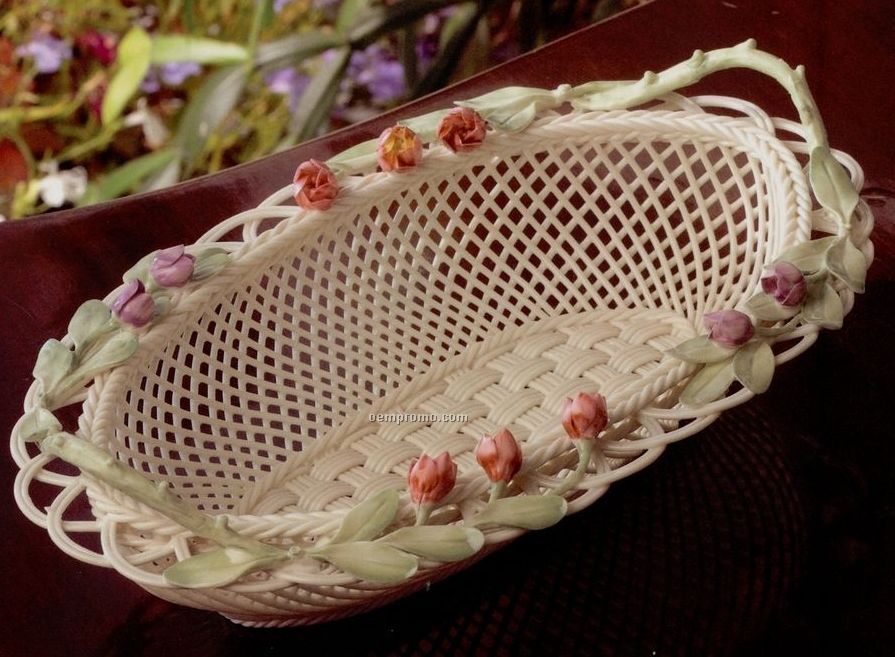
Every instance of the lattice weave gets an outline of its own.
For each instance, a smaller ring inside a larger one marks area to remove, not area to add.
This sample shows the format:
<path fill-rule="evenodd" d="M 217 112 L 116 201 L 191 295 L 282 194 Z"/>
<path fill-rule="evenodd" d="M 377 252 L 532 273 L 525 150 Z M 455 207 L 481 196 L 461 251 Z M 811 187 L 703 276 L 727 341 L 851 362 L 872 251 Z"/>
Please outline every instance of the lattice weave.
<path fill-rule="evenodd" d="M 575 463 L 575 451 L 557 421 L 563 398 L 596 389 L 608 398 L 612 422 L 582 483 L 567 495 L 571 512 L 587 507 L 613 482 L 652 463 L 669 443 L 691 435 L 752 394 L 743 389 L 701 409 L 683 408 L 676 399 L 694 366 L 670 357 L 666 351 L 697 334 L 703 312 L 740 305 L 756 291 L 763 268 L 783 250 L 829 228 L 824 211 L 815 210 L 803 171 L 805 149 L 798 140 L 800 125 L 769 117 L 753 105 L 732 98 L 668 96 L 649 110 L 544 114 L 520 134 L 495 134 L 462 161 L 439 145 L 428 148 L 423 167 L 399 176 L 373 173 L 350 181 L 330 212 L 308 213 L 286 204 L 288 189 L 221 225 L 199 241 L 208 244 L 241 225 L 243 241 L 222 243 L 233 262 L 208 283 L 175 294 L 168 313 L 141 337 L 139 351 L 129 362 L 96 380 L 87 394 L 78 432 L 200 509 L 229 515 L 234 530 L 269 542 L 326 538 L 350 508 L 384 489 L 404 489 L 409 463 L 421 453 L 449 451 L 460 468 L 457 484 L 447 500 L 456 519 L 476 513 L 487 501 L 487 485 L 472 453 L 479 437 L 507 426 L 522 443 L 526 466 L 513 485 L 532 495 L 555 489 Z M 320 622 L 383 603 L 466 565 L 428 564 L 400 590 L 360 581 L 330 566 L 300 561 L 221 589 L 187 590 L 170 587 L 159 573 L 200 546 L 182 527 L 93 478 L 64 476 L 45 469 L 51 460 L 20 444 L 13 452 L 22 467 L 16 491 L 21 506 L 67 553 L 91 563 L 109 565 L 166 600 L 219 611 L 248 624 L 273 625 Z M 27 497 L 33 480 L 62 489 L 45 514 Z M 65 509 L 86 490 L 96 521 L 67 519 Z M 776 358 L 781 363 L 806 349 L 816 337 L 809 327 Z M 519 531 L 487 530 L 485 554 Z M 103 552 L 91 552 L 76 536 L 99 532 Z M 848 156 L 838 155 L 860 187 L 861 171 Z M 394 421 L 404 413 L 449 419 Z M 863 205 L 858 215 L 869 226 L 869 214 Z"/>

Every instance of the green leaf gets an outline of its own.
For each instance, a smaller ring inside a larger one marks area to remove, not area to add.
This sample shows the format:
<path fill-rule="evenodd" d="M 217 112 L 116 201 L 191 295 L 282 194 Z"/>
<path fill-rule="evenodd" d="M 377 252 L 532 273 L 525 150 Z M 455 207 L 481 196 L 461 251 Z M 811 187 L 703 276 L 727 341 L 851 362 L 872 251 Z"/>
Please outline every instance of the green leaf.
<path fill-rule="evenodd" d="M 358 14 L 369 9 L 370 5 L 369 0 L 342 0 L 340 5 L 335 24 L 335 28 L 340 32 L 344 32 L 353 25 L 357 18 Z"/>
<path fill-rule="evenodd" d="M 133 280 L 140 280 L 145 284 L 148 280 L 149 269 L 153 259 L 157 251 L 153 251 L 142 258 L 128 270 L 124 274 L 122 278 L 125 283 L 127 283 Z"/>
<path fill-rule="evenodd" d="M 740 348 L 734 358 L 734 372 L 737 379 L 753 393 L 758 394 L 765 392 L 770 385 L 774 373 L 775 363 L 773 351 L 767 342 L 761 341 L 753 341 Z"/>
<path fill-rule="evenodd" d="M 809 176 L 812 189 L 816 198 L 823 207 L 838 215 L 842 223 L 848 223 L 859 201 L 859 197 L 846 170 L 835 158 L 827 147 L 819 146 L 811 152 L 809 166 Z"/>
<path fill-rule="evenodd" d="M 357 541 L 367 541 L 376 537 L 393 521 L 398 509 L 399 501 L 399 493 L 395 490 L 384 490 L 355 507 L 345 516 L 339 529 L 329 544 L 342 543 Z"/>
<path fill-rule="evenodd" d="M 732 358 L 721 362 L 707 364 L 693 376 L 681 394 L 680 401 L 684 404 L 691 406 L 699 406 L 714 401 L 723 395 L 733 382 L 735 377 Z"/>
<path fill-rule="evenodd" d="M 149 176 L 140 187 L 139 192 L 151 191 L 164 188 L 177 183 L 180 179 L 182 168 L 182 164 L 183 150 L 178 148 L 175 153 L 175 158 L 169 162 L 163 167 Z"/>
<path fill-rule="evenodd" d="M 45 394 L 50 395 L 59 383 L 71 370 L 74 364 L 74 355 L 73 351 L 54 338 L 46 341 L 39 351 L 33 371 L 33 375 L 39 382 Z"/>
<path fill-rule="evenodd" d="M 22 420 L 19 426 L 19 437 L 26 442 L 38 442 L 44 439 L 48 435 L 62 431 L 62 425 L 53 413 L 42 407 L 35 407 L 22 416 Z"/>
<path fill-rule="evenodd" d="M 859 293 L 864 292 L 866 275 L 868 264 L 864 254 L 853 244 L 848 236 L 843 236 L 831 247 L 827 253 L 826 263 L 829 270 L 852 290 Z"/>
<path fill-rule="evenodd" d="M 229 253 L 219 248 L 209 248 L 196 255 L 196 259 L 194 265 L 192 280 L 202 280 L 211 276 L 216 273 L 229 263 L 231 257 Z"/>
<path fill-rule="evenodd" d="M 131 98 L 138 89 L 149 68 L 152 48 L 152 41 L 146 32 L 140 27 L 133 27 L 122 39 L 118 48 L 117 61 L 117 69 L 111 80 L 104 96 L 101 108 L 101 121 L 106 126 L 119 117 Z"/>
<path fill-rule="evenodd" d="M 346 33 L 351 43 L 358 47 L 364 47 L 386 34 L 392 32 L 396 29 L 413 23 L 427 14 L 449 5 L 455 4 L 457 0 L 403 0 L 389 5 L 377 4 L 358 11 L 352 24 L 346 28 Z"/>
<path fill-rule="evenodd" d="M 373 139 L 362 142 L 334 156 L 325 162 L 334 172 L 341 172 L 346 171 L 351 172 L 365 170 L 375 168 L 377 161 L 377 156 L 376 152 L 378 139 Z"/>
<path fill-rule="evenodd" d="M 802 243 L 792 247 L 783 252 L 775 262 L 789 262 L 795 266 L 803 272 L 814 272 L 821 268 L 825 263 L 827 250 L 840 238 L 833 236 Z"/>
<path fill-rule="evenodd" d="M 730 358 L 735 352 L 731 349 L 723 347 L 710 339 L 706 336 L 699 336 L 684 342 L 669 350 L 669 354 L 683 361 L 697 363 L 703 363 L 718 362 Z"/>
<path fill-rule="evenodd" d="M 98 300 L 88 300 L 81 305 L 70 320 L 68 327 L 68 333 L 74 343 L 76 352 L 82 351 L 85 346 L 89 344 L 100 335 L 110 331 L 117 326 L 117 322 L 112 319 L 111 309 L 104 303 Z"/>
<path fill-rule="evenodd" d="M 247 61 L 250 54 L 241 44 L 200 37 L 185 35 L 159 35 L 152 38 L 151 59 L 152 63 L 159 64 L 175 62 L 191 61 L 203 64 L 229 64 Z"/>
<path fill-rule="evenodd" d="M 329 117 L 331 108 L 336 98 L 341 80 L 349 61 L 351 52 L 350 48 L 344 47 L 337 50 L 335 56 L 324 63 L 303 93 L 296 109 L 291 118 L 288 133 L 281 146 L 286 147 L 295 143 L 315 136 L 323 122 Z"/>
<path fill-rule="evenodd" d="M 790 318 L 798 312 L 798 307 L 790 307 L 780 304 L 767 294 L 759 293 L 754 296 L 747 302 L 747 306 L 751 313 L 757 318 L 761 320 L 776 321 Z"/>
<path fill-rule="evenodd" d="M 313 31 L 289 36 L 259 45 L 255 59 L 256 66 L 283 66 L 289 64 L 296 64 L 308 58 L 321 53 L 331 48 L 347 45 L 343 36 L 336 34 Z"/>
<path fill-rule="evenodd" d="M 413 95 L 417 96 L 432 92 L 444 86 L 463 59 L 463 54 L 474 35 L 482 15 L 482 11 L 476 2 L 467 2 L 458 6 L 442 27 L 440 48 L 438 56 L 430 66 L 424 77 L 413 90 Z"/>
<path fill-rule="evenodd" d="M 553 525 L 563 518 L 567 511 L 567 503 L 564 497 L 556 495 L 521 495 L 513 497 L 502 498 L 488 504 L 484 510 L 466 523 L 471 526 L 481 526 L 487 524 L 493 524 L 528 529 L 542 529 Z"/>
<path fill-rule="evenodd" d="M 449 110 L 440 110 L 409 119 L 398 121 L 398 124 L 408 127 L 416 133 L 424 143 L 432 141 L 436 138 L 437 127 L 442 118 L 447 114 Z"/>
<path fill-rule="evenodd" d="M 819 325 L 828 329 L 840 329 L 843 323 L 844 311 L 840 297 L 833 287 L 828 283 L 810 286 L 808 296 L 802 312 L 802 316 L 806 322 Z"/>
<path fill-rule="evenodd" d="M 164 167 L 177 157 L 177 152 L 173 149 L 163 149 L 134 159 L 103 176 L 95 183 L 91 184 L 85 196 L 79 201 L 79 205 L 88 205 L 119 197 L 123 194 L 132 190 L 141 182 L 151 174 Z"/>
<path fill-rule="evenodd" d="M 120 329 L 103 340 L 97 343 L 97 347 L 90 352 L 78 366 L 73 374 L 79 380 L 90 379 L 96 375 L 124 362 L 135 353 L 139 345 L 139 341 L 136 335 L 127 330 Z"/>
<path fill-rule="evenodd" d="M 319 551 L 311 554 L 315 558 L 324 559 L 343 571 L 361 579 L 381 583 L 399 583 L 411 577 L 417 572 L 418 562 L 416 557 L 388 545 L 375 542 L 354 542 L 327 545 Z"/>
<path fill-rule="evenodd" d="M 478 552 L 484 543 L 484 535 L 477 529 L 452 525 L 432 526 L 426 525 L 400 528 L 379 540 L 379 541 L 424 558 L 445 562 L 451 562 L 463 560 Z"/>
<path fill-rule="evenodd" d="M 177 129 L 176 141 L 182 147 L 184 162 L 191 163 L 202 150 L 209 136 L 233 109 L 242 95 L 249 71 L 245 65 L 231 65 L 220 68 L 207 78 L 190 101 L 183 113 Z"/>
<path fill-rule="evenodd" d="M 166 581 L 173 585 L 191 589 L 220 587 L 233 583 L 248 573 L 269 568 L 274 565 L 287 559 L 286 553 L 279 555 L 269 553 L 257 554 L 241 548 L 227 547 L 209 551 L 190 557 L 171 566 L 164 571 L 163 576 Z"/>

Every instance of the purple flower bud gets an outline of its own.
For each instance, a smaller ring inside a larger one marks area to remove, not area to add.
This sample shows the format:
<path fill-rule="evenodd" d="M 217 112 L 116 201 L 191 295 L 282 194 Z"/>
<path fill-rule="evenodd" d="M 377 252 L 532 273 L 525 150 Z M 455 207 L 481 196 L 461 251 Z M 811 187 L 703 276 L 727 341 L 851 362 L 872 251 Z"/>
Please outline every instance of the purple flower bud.
<path fill-rule="evenodd" d="M 801 271 L 795 266 L 788 262 L 778 262 L 761 279 L 762 288 L 765 293 L 775 299 L 779 304 L 789 307 L 796 307 L 802 304 L 807 294 L 807 284 Z"/>
<path fill-rule="evenodd" d="M 195 260 L 194 256 L 185 253 L 184 245 L 178 245 L 159 251 L 153 258 L 150 268 L 150 273 L 155 281 L 159 284 L 166 287 L 180 287 L 189 281 L 193 274 Z"/>
<path fill-rule="evenodd" d="M 143 283 L 138 280 L 131 280 L 124 288 L 112 304 L 112 311 L 121 321 L 136 327 L 141 327 L 148 323 L 153 316 L 155 309 L 154 299 L 145 290 Z"/>
<path fill-rule="evenodd" d="M 754 328 L 751 318 L 744 313 L 734 310 L 723 310 L 706 314 L 703 318 L 704 325 L 709 331 L 709 338 L 724 347 L 733 348 L 743 345 L 754 336 Z"/>

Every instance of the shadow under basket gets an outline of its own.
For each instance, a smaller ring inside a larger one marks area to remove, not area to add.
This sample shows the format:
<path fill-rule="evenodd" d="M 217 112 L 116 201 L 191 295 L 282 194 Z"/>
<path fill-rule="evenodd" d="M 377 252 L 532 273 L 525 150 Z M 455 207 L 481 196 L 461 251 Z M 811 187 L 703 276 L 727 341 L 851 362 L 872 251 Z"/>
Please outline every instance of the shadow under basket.
<path fill-rule="evenodd" d="M 327 163 L 339 180 L 339 196 L 326 211 L 297 208 L 290 187 L 217 227 L 184 251 L 195 267 L 186 285 L 160 285 L 150 274 L 159 254 L 151 254 L 125 276 L 125 286 L 80 308 L 66 337 L 41 349 L 22 419 L 13 431 L 17 503 L 68 555 L 92 564 L 110 567 L 165 600 L 217 612 L 246 625 L 275 626 L 317 623 L 369 610 L 467 566 L 528 529 L 543 527 L 591 504 L 614 482 L 651 464 L 669 444 L 699 432 L 722 412 L 767 387 L 773 368 L 809 348 L 821 327 L 836 327 L 849 310 L 872 256 L 870 211 L 857 197 L 863 173 L 850 156 L 830 151 L 802 72 L 747 44 L 696 55 L 687 62 L 631 83 L 600 83 L 547 90 L 509 88 L 464 103 L 491 124 L 480 147 L 455 154 L 433 136 L 442 111 L 407 123 L 428 143 L 417 166 L 402 172 L 376 172 L 374 144 L 363 144 Z M 749 101 L 711 96 L 685 98 L 672 92 L 713 71 L 734 66 L 752 67 L 780 80 L 795 98 L 802 122 L 771 118 Z M 448 452 L 457 467 L 456 483 L 419 530 L 406 479 L 414 458 Z M 505 428 L 515 436 L 524 457 L 521 469 L 497 496 L 475 457 L 477 442 Z M 610 421 L 588 451 L 567 436 L 560 421 L 564 400 L 584 391 L 604 396 Z M 729 308 L 748 313 L 754 338 L 730 348 L 700 336 L 704 314 Z M 783 259 L 796 265 L 808 289 L 799 307 L 776 305 L 760 284 L 767 268 Z M 108 311 L 123 295 L 150 295 L 155 316 L 139 329 Z M 78 424 L 65 430 L 52 411 L 81 402 Z M 198 557 L 189 585 L 165 572 Z M 45 509 L 31 498 L 41 486 L 55 497 Z M 93 517 L 77 517 L 74 510 L 86 495 Z M 78 466 L 79 472 L 59 468 L 59 459 Z"/>

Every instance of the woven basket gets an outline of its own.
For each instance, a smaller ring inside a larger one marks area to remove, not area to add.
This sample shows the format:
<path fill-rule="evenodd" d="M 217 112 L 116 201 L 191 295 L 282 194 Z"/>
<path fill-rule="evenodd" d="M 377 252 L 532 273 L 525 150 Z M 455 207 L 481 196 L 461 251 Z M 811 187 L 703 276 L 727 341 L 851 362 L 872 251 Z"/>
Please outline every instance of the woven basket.
<path fill-rule="evenodd" d="M 695 434 L 726 410 L 766 388 L 774 368 L 812 345 L 820 327 L 839 327 L 872 258 L 870 211 L 857 197 L 863 174 L 853 159 L 830 149 L 803 74 L 748 43 L 708 53 L 638 81 L 541 90 L 510 88 L 464 103 L 490 122 L 480 147 L 456 154 L 433 138 L 443 112 L 407 122 L 428 144 L 418 165 L 402 172 L 376 172 L 376 144 L 362 144 L 329 162 L 341 189 L 326 211 L 296 208 L 288 186 L 260 205 L 227 220 L 185 250 L 195 266 L 187 284 L 163 286 L 151 279 L 152 254 L 124 276 L 131 284 L 80 308 L 65 338 L 45 344 L 11 446 L 20 470 L 15 489 L 18 506 L 66 553 L 89 564 L 109 566 L 166 601 L 216 611 L 246 625 L 271 626 L 317 623 L 371 609 L 467 566 L 527 530 L 544 527 L 595 502 L 610 484 L 647 466 L 671 443 Z M 803 123 L 771 118 L 751 103 L 729 97 L 682 97 L 672 92 L 714 71 L 743 65 L 774 76 L 793 96 Z M 407 473 L 415 458 L 447 451 L 458 468 L 455 484 L 420 527 L 413 524 L 419 508 L 408 497 Z M 525 456 L 520 471 L 496 491 L 474 457 L 480 436 L 510 429 Z M 563 401 L 581 392 L 602 394 L 610 422 L 596 439 L 573 440 L 560 423 Z M 762 272 L 782 258 L 802 269 L 808 297 L 795 306 L 783 306 L 761 291 Z M 705 313 L 736 307 L 750 314 L 755 337 L 740 346 L 700 336 Z M 108 311 L 122 295 L 149 294 L 155 315 L 139 329 Z M 65 430 L 52 411 L 82 402 L 78 425 Z M 93 517 L 85 520 L 74 511 L 86 494 Z M 59 458 L 79 467 L 80 473 L 58 468 Z M 222 241 L 240 228 L 241 240 Z"/>

